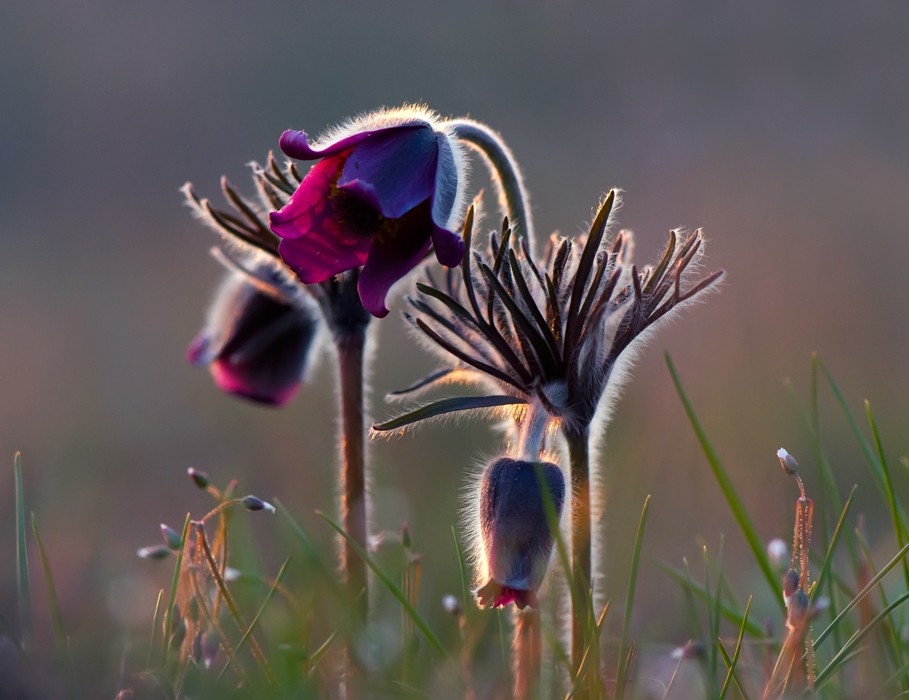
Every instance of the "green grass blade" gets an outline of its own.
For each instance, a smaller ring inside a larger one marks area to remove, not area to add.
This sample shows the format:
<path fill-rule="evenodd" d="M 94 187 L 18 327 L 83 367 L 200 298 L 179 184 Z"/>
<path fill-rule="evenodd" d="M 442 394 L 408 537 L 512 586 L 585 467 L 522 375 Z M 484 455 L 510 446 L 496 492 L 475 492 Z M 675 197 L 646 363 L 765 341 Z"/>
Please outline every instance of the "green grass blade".
<path fill-rule="evenodd" d="M 239 652 L 242 647 L 251 636 L 261 617 L 267 607 L 276 594 L 285 575 L 291 559 L 289 556 L 281 566 L 269 591 L 254 617 L 238 642 L 235 647 L 235 651 Z M 229 666 L 227 663 L 222 669 L 218 677 L 220 679 L 224 674 Z"/>
<path fill-rule="evenodd" d="M 464 555 L 456 529 L 453 525 L 451 530 L 455 547 L 458 563 L 461 582 L 462 604 L 462 608 L 465 619 L 469 622 L 473 614 L 474 607 L 471 603 L 466 563 Z"/>
<path fill-rule="evenodd" d="M 615 696 L 616 700 L 621 700 L 624 696 L 626 666 L 624 661 L 630 627 L 630 620 L 633 607 L 635 591 L 644 531 L 650 504 L 652 496 L 648 495 L 644 502 L 634 542 L 624 616 L 617 654 L 618 664 Z"/>
<path fill-rule="evenodd" d="M 909 591 L 907 591 L 882 610 L 863 628 L 857 631 L 835 655 L 825 668 L 816 677 L 816 689 L 820 689 L 825 684 L 832 674 L 842 667 L 844 661 L 854 647 L 872 631 L 884 620 L 888 618 L 891 612 L 904 602 L 909 599 Z"/>
<path fill-rule="evenodd" d="M 26 649 L 30 647 L 32 636 L 32 611 L 27 549 L 23 476 L 22 471 L 21 452 L 16 452 L 14 459 L 15 503 L 17 594 L 20 629 L 20 639 L 22 647 Z"/>
<path fill-rule="evenodd" d="M 896 554 L 839 613 L 825 630 L 816 638 L 815 643 L 816 648 L 823 642 L 830 633 L 851 610 L 857 605 L 876 587 L 886 574 L 890 572 L 909 552 L 909 543 L 899 550 Z"/>
<path fill-rule="evenodd" d="M 148 655 L 146 665 L 149 669 L 153 667 L 155 660 L 155 652 L 157 648 L 159 631 L 161 630 L 161 613 L 164 594 L 164 588 L 160 589 L 157 597 L 153 615 L 152 626 L 148 650 Z"/>
<path fill-rule="evenodd" d="M 162 665 L 166 662 L 170 641 L 172 625 L 173 611 L 176 600 L 180 575 L 187 541 L 191 515 L 187 513 L 182 531 L 181 540 L 181 546 L 177 554 L 167 606 L 165 609 L 165 618 L 163 632 L 164 635 L 160 660 Z"/>
<path fill-rule="evenodd" d="M 703 586 L 693 581 L 689 575 L 673 566 L 664 562 L 657 562 L 657 566 L 687 591 L 703 600 L 708 601 L 708 592 Z M 744 615 L 724 601 L 721 601 L 719 611 L 725 619 L 735 624 L 742 624 Z M 746 632 L 749 636 L 759 640 L 765 640 L 767 635 L 765 631 L 761 625 L 748 619 L 746 626 Z"/>
<path fill-rule="evenodd" d="M 866 400 L 865 405 L 867 417 L 874 441 L 876 451 L 884 479 L 885 493 L 898 546 L 902 547 L 907 539 L 905 522 L 902 517 L 895 495 L 889 467 L 871 408 L 870 402 Z M 909 589 L 909 563 L 904 558 L 902 566 L 907 589 Z"/>
<path fill-rule="evenodd" d="M 413 621 L 430 643 L 434 647 L 444 656 L 448 658 L 448 652 L 394 581 L 382 570 L 362 547 L 339 525 L 322 512 L 316 511 L 318 515 L 331 527 L 335 530 L 346 540 L 357 555 L 362 559 L 389 591 L 399 602 Z"/>
<path fill-rule="evenodd" d="M 731 661 L 726 659 L 725 651 L 718 637 L 717 640 L 719 644 L 728 668 L 727 674 L 719 696 L 719 700 L 724 700 L 730 684 L 734 676 L 741 649 L 747 621 L 753 597 L 749 596 L 742 622 L 737 639 L 736 646 Z M 740 688 L 738 682 L 735 684 Z"/>
<path fill-rule="evenodd" d="M 855 418 L 850 410 L 843 394 L 826 365 L 818 357 L 817 362 L 820 369 L 823 373 L 859 445 L 872 474 L 882 494 L 886 497 L 887 493 L 886 478 L 881 464 L 871 446 L 862 433 Z M 907 519 L 905 511 L 900 503 L 895 503 L 900 523 L 905 523 Z"/>
<path fill-rule="evenodd" d="M 666 354 L 665 358 L 672 379 L 683 406 L 713 473 L 740 529 L 781 611 L 785 612 L 784 602 L 779 594 L 780 582 L 769 562 L 762 542 L 725 468 L 720 461 L 697 417 L 683 388 L 679 377 L 670 356 Z"/>
<path fill-rule="evenodd" d="M 59 603 L 51 565 L 39 531 L 36 516 L 32 512 L 31 517 L 32 529 L 38 548 L 47 590 L 48 602 L 57 650 L 63 657 L 67 657 L 69 652 L 68 639 Z"/>
<path fill-rule="evenodd" d="M 826 555 L 821 569 L 816 579 L 811 598 L 812 602 L 817 599 L 830 571 L 834 553 L 842 532 L 846 517 L 851 507 L 852 502 L 858 486 L 854 485 L 843 508 L 829 543 Z"/>

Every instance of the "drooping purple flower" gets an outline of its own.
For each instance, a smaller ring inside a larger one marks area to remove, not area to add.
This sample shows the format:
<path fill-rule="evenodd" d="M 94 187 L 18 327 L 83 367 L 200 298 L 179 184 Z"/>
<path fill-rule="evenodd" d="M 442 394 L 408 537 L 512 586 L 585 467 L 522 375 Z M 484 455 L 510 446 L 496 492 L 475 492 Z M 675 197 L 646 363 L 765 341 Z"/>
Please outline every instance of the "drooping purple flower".
<path fill-rule="evenodd" d="M 537 463 L 509 458 L 500 458 L 489 467 L 484 476 L 481 488 L 480 517 L 482 552 L 489 580 L 477 592 L 479 603 L 484 607 L 501 607 L 513 602 L 521 609 L 527 606 L 538 607 L 536 594 L 544 578 L 553 546 L 553 539 L 547 519 L 542 483 L 546 487 L 557 517 L 561 514 L 565 493 L 565 483 L 561 470 L 554 464 L 546 462 Z"/>
<path fill-rule="evenodd" d="M 466 247 L 456 231 L 463 213 L 464 177 L 460 147 L 434 115 L 414 108 L 371 115 L 351 124 L 330 137 L 312 145 L 303 131 L 285 131 L 280 140 L 280 147 L 289 157 L 309 161 L 317 160 L 284 208 L 270 214 L 270 227 L 281 239 L 279 254 L 305 284 L 319 283 L 344 271 L 362 267 L 358 284 L 359 297 L 367 311 L 380 318 L 388 313 L 385 301 L 390 287 L 420 263 L 432 248 L 439 262 L 451 268 L 460 263 Z"/>
<path fill-rule="evenodd" d="M 278 297 L 259 288 L 243 274 L 231 271 L 218 291 L 206 325 L 189 346 L 187 354 L 190 361 L 199 366 L 207 365 L 217 385 L 223 390 L 260 403 L 282 406 L 295 394 L 303 378 L 318 325 L 316 313 L 297 302 Z"/>

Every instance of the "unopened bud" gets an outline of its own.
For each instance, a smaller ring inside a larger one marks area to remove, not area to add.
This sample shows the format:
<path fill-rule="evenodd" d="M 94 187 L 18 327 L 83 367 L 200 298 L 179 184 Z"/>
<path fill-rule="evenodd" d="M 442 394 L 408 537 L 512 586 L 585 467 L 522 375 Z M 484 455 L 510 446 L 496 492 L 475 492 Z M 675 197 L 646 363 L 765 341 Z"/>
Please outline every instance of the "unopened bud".
<path fill-rule="evenodd" d="M 799 590 L 800 576 L 798 572 L 791 568 L 783 577 L 783 595 L 785 604 L 788 606 L 793 595 Z"/>
<path fill-rule="evenodd" d="M 770 564 L 779 570 L 788 563 L 789 555 L 788 547 L 785 541 L 780 538 L 773 538 L 767 545 L 767 553 Z"/>
<path fill-rule="evenodd" d="M 175 551 L 179 551 L 182 546 L 182 536 L 174 530 L 165 524 L 161 522 L 160 527 L 163 539 L 168 548 Z"/>
<path fill-rule="evenodd" d="M 787 475 L 794 475 L 798 473 L 799 465 L 793 456 L 787 452 L 784 448 L 780 448 L 777 452 L 777 456 L 783 469 Z"/>
<path fill-rule="evenodd" d="M 241 499 L 241 503 L 247 510 L 254 511 L 267 510 L 272 513 L 277 512 L 274 506 L 253 495 L 247 495 Z"/>
<path fill-rule="evenodd" d="M 194 484 L 200 489 L 204 490 L 208 488 L 210 481 L 208 474 L 206 472 L 198 470 L 192 467 L 191 467 L 186 471 Z"/>
<path fill-rule="evenodd" d="M 798 589 L 792 597 L 788 605 L 788 610 L 787 623 L 793 627 L 798 627 L 804 624 L 807 619 L 810 605 L 808 596 L 803 589 Z"/>
<path fill-rule="evenodd" d="M 187 627 L 181 616 L 181 618 L 176 618 L 173 632 L 172 632 L 170 640 L 170 647 L 176 649 L 180 647 L 185 639 L 187 631 Z"/>
<path fill-rule="evenodd" d="M 461 606 L 460 602 L 456 596 L 451 594 L 445 594 L 442 599 L 442 607 L 445 612 L 456 617 L 461 615 Z"/>
<path fill-rule="evenodd" d="M 547 500 L 558 520 L 564 502 L 565 484 L 561 470 L 554 464 L 546 462 L 537 463 L 509 458 L 500 458 L 490 465 L 483 478 L 481 489 L 480 515 L 481 535 L 485 565 L 489 579 L 476 593 L 482 607 L 501 607 L 513 602 L 521 609 L 527 606 L 537 607 L 538 603 L 536 594 L 545 576 L 554 542 L 547 518 Z"/>
<path fill-rule="evenodd" d="M 140 558 L 154 560 L 160 560 L 168 557 L 172 554 L 172 550 L 168 547 L 163 545 L 155 545 L 153 546 L 143 547 L 137 550 L 137 554 Z"/>
<path fill-rule="evenodd" d="M 401 543 L 404 549 L 408 549 L 411 547 L 412 543 L 411 533 L 408 524 L 404 523 L 401 530 Z"/>

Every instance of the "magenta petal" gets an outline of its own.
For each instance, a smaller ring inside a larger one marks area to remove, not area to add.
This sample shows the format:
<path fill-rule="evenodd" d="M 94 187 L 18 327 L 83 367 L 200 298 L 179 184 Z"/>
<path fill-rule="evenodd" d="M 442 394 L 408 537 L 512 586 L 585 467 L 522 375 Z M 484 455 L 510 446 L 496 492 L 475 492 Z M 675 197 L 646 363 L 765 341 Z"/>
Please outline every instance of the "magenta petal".
<path fill-rule="evenodd" d="M 379 211 L 383 217 L 397 219 L 433 195 L 438 153 L 438 146 L 435 133 L 431 127 L 424 125 L 391 128 L 374 134 L 351 149 L 338 182 L 338 187 L 353 194 Z"/>
<path fill-rule="evenodd" d="M 342 139 L 319 150 L 314 149 L 310 146 L 307 134 L 303 131 L 286 130 L 279 139 L 279 146 L 284 153 L 290 157 L 301 160 L 314 160 L 334 155 L 352 147 L 374 134 L 377 130 L 362 131 Z"/>
<path fill-rule="evenodd" d="M 358 286 L 359 295 L 365 309 L 374 316 L 380 318 L 389 314 L 385 303 L 386 297 L 391 286 L 419 264 L 430 250 L 430 240 L 417 232 L 416 235 L 407 235 L 411 231 L 402 231 L 397 235 L 385 240 L 377 237 L 370 250 L 368 259 L 360 275 Z"/>
<path fill-rule="evenodd" d="M 353 210 L 364 206 L 348 196 L 331 196 L 332 184 L 343 164 L 343 157 L 325 159 L 314 165 L 288 203 L 280 210 L 269 214 L 270 225 L 275 234 L 284 239 L 279 245 L 279 254 L 305 284 L 318 283 L 344 271 L 358 267 L 365 263 L 372 243 L 370 232 L 344 223 L 356 218 Z"/>
<path fill-rule="evenodd" d="M 446 229 L 434 225 L 431 236 L 435 255 L 438 261 L 449 268 L 458 266 L 462 261 L 465 251 L 465 246 L 464 242 L 460 236 Z"/>

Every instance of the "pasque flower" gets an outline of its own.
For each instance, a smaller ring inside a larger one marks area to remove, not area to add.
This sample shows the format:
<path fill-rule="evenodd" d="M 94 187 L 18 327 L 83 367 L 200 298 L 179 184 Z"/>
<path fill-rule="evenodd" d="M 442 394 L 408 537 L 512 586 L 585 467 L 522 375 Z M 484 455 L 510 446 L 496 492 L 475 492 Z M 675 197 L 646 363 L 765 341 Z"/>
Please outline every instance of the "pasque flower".
<path fill-rule="evenodd" d="M 295 394 L 303 378 L 318 324 L 314 311 L 295 300 L 276 296 L 276 289 L 257 286 L 254 279 L 238 271 L 231 271 L 216 294 L 206 325 L 189 346 L 188 357 L 194 364 L 208 366 L 217 385 L 225 391 L 265 404 L 283 405 Z"/>
<path fill-rule="evenodd" d="M 347 270 L 362 268 L 358 284 L 359 296 L 365 308 L 373 315 L 381 318 L 389 312 L 384 301 L 391 286 L 421 262 L 432 248 L 439 262 L 451 268 L 460 264 L 466 246 L 455 231 L 463 214 L 464 177 L 461 147 L 435 115 L 418 108 L 373 113 L 344 127 L 312 145 L 303 131 L 285 131 L 279 142 L 283 152 L 296 160 L 319 161 L 311 168 L 285 206 L 269 215 L 271 228 L 281 239 L 279 254 L 305 284 L 318 283 Z"/>
<path fill-rule="evenodd" d="M 480 536 L 482 543 L 482 553 L 488 580 L 477 592 L 479 603 L 485 607 L 501 607 L 513 602 L 522 609 L 527 606 L 538 607 L 537 593 L 545 575 L 553 546 L 553 538 L 546 515 L 545 495 L 541 486 L 545 486 L 554 509 L 557 520 L 561 512 L 565 494 L 565 483 L 561 470 L 554 464 L 545 461 L 536 463 L 505 457 L 494 461 L 483 476 L 480 498 Z"/>

